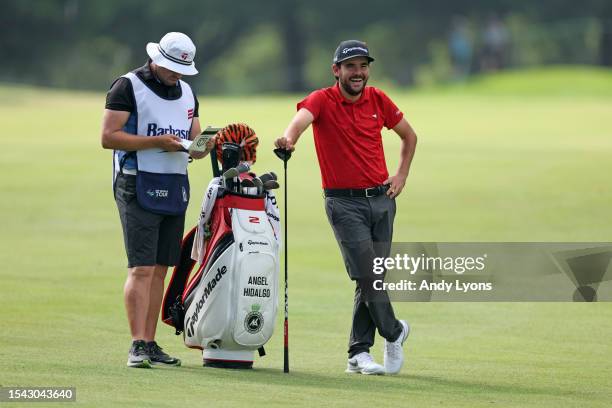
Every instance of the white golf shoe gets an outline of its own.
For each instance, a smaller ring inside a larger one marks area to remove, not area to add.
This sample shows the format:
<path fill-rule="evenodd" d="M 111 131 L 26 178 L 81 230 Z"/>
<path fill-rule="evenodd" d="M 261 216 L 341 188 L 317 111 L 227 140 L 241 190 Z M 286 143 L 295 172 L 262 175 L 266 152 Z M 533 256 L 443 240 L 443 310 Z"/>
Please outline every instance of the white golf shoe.
<path fill-rule="evenodd" d="M 384 347 L 384 365 L 385 373 L 390 374 L 397 374 L 402 368 L 404 357 L 402 346 L 404 342 L 407 338 L 410 332 L 410 327 L 407 322 L 401 320 L 399 321 L 402 326 L 402 332 L 396 341 L 392 342 L 385 340 Z"/>
<path fill-rule="evenodd" d="M 366 352 L 363 352 L 356 355 L 348 360 L 347 369 L 344 371 L 347 373 L 359 373 L 367 375 L 382 375 L 386 372 L 383 366 L 375 362 L 370 354 Z"/>

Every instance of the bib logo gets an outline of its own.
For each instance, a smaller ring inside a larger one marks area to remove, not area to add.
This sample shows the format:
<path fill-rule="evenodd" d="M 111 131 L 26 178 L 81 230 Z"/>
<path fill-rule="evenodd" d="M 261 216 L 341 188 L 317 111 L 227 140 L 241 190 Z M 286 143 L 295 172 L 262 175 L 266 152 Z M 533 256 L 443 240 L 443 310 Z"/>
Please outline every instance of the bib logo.
<path fill-rule="evenodd" d="M 244 322 L 244 326 L 247 332 L 251 334 L 255 334 L 261 331 L 263 327 L 264 321 L 263 315 L 259 311 L 261 305 L 255 304 L 252 307 L 252 311 L 246 315 Z"/>
<path fill-rule="evenodd" d="M 156 190 L 150 189 L 146 192 L 150 197 L 159 198 L 168 198 L 168 190 Z"/>
<path fill-rule="evenodd" d="M 171 125 L 166 128 L 160 127 L 155 123 L 149 123 L 147 126 L 147 136 L 157 136 L 167 134 L 174 135 L 178 136 L 183 139 L 188 139 L 189 135 L 189 130 L 175 128 Z"/>

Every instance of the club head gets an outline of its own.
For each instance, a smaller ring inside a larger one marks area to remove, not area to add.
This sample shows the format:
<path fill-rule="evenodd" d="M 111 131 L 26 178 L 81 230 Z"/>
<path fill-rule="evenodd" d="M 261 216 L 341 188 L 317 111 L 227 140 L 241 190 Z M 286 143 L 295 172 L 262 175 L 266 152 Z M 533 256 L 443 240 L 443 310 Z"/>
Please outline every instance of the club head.
<path fill-rule="evenodd" d="M 275 151 L 274 152 L 279 159 L 286 163 L 291 157 L 292 152 L 289 150 L 282 148 L 277 148 L 273 150 Z"/>
<path fill-rule="evenodd" d="M 238 176 L 239 174 L 238 170 L 234 167 L 232 167 L 223 173 L 223 179 L 228 179 L 233 178 Z"/>
<path fill-rule="evenodd" d="M 270 190 L 277 189 L 280 187 L 279 183 L 275 180 L 269 180 L 263 183 L 264 190 Z"/>
<path fill-rule="evenodd" d="M 263 183 L 264 183 L 269 180 L 277 180 L 276 174 L 273 172 L 268 172 L 270 173 L 265 173 L 259 176 L 259 177 Z"/>

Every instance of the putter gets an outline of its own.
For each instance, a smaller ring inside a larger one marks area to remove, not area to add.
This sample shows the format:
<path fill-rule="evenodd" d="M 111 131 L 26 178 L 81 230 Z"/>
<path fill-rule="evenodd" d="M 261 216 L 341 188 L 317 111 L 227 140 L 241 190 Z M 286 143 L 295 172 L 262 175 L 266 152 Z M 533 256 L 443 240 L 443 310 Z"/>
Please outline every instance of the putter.
<path fill-rule="evenodd" d="M 285 286 L 284 323 L 284 367 L 283 369 L 284 373 L 289 373 L 289 354 L 288 339 L 289 341 L 288 332 L 288 237 L 287 230 L 288 232 L 287 223 L 288 218 L 287 191 L 287 163 L 291 156 L 292 151 L 282 148 L 278 148 L 273 151 L 283 162 L 284 166 L 284 179 L 285 187 L 284 191 L 285 213 L 284 237 L 285 249 L 285 261 L 284 265 L 285 269 Z"/>

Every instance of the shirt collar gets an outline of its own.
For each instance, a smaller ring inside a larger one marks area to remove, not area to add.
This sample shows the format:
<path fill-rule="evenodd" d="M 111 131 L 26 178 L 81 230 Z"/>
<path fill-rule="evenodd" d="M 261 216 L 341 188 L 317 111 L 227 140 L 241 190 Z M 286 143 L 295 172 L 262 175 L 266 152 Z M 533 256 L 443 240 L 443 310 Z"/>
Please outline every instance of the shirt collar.
<path fill-rule="evenodd" d="M 336 84 L 333 88 L 333 94 L 336 100 L 344 104 L 357 105 L 367 102 L 369 99 L 370 92 L 369 91 L 369 87 L 366 86 L 362 92 L 361 96 L 355 103 L 345 98 L 341 92 L 339 82 L 336 82 Z"/>
<path fill-rule="evenodd" d="M 155 79 L 155 78 L 150 67 L 151 60 L 149 59 L 144 65 L 141 69 L 143 79 L 146 80 L 148 80 Z"/>
<path fill-rule="evenodd" d="M 143 80 L 154 80 L 158 83 L 163 86 L 165 86 L 170 88 L 179 87 L 179 82 L 174 86 L 168 86 L 162 83 L 153 73 L 150 66 L 151 62 L 153 62 L 149 58 L 146 64 L 141 68 L 142 70 L 142 76 Z"/>

